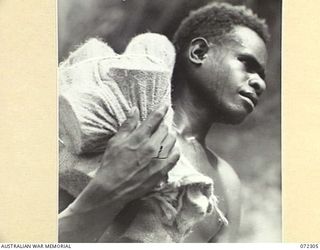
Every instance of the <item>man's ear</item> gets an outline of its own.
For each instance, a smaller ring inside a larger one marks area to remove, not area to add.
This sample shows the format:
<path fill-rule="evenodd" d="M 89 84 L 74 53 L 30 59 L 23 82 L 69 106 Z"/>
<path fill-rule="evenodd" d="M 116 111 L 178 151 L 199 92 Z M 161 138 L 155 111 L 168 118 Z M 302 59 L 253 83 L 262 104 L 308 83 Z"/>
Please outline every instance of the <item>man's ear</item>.
<path fill-rule="evenodd" d="M 190 61 L 198 65 L 201 65 L 204 61 L 206 59 L 209 48 L 209 45 L 206 39 L 202 37 L 197 37 L 192 40 L 189 47 L 188 56 Z"/>

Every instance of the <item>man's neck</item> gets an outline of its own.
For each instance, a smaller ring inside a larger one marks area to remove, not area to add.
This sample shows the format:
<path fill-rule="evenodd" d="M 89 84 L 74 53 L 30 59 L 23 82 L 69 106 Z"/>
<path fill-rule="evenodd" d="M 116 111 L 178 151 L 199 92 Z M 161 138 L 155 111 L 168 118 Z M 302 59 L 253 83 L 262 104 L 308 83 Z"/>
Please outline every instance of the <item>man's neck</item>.
<path fill-rule="evenodd" d="M 212 116 L 207 108 L 203 107 L 200 100 L 195 96 L 187 86 L 183 88 L 179 89 L 179 93 L 177 97 L 173 102 L 173 107 L 175 111 L 174 120 L 176 126 L 181 135 L 187 138 L 193 137 L 197 139 L 200 143 L 204 145 L 205 138 L 212 124 Z"/>

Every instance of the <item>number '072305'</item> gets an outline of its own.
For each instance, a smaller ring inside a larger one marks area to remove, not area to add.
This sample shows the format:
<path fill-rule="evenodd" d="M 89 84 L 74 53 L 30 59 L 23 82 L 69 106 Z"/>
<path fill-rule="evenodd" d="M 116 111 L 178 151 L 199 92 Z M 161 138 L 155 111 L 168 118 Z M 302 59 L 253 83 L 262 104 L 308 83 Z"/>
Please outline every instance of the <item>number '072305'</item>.
<path fill-rule="evenodd" d="M 317 249 L 318 248 L 318 244 L 300 244 L 300 248 L 309 249 Z"/>

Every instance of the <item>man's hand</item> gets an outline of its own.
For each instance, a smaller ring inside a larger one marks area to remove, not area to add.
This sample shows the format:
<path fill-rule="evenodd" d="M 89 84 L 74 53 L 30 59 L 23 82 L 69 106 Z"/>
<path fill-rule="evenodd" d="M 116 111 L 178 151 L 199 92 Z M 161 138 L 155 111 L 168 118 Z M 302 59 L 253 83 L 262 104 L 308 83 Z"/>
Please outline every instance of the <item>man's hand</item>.
<path fill-rule="evenodd" d="M 72 204 L 59 215 L 59 242 L 92 242 L 97 240 L 106 228 L 126 204 L 135 199 L 142 197 L 161 181 L 166 176 L 168 171 L 175 165 L 178 160 L 180 155 L 175 145 L 176 139 L 176 135 L 168 132 L 168 127 L 163 123 L 163 119 L 169 107 L 163 107 L 149 114 L 147 119 L 138 126 L 139 120 L 139 112 L 136 108 L 128 119 L 121 127 L 116 135 L 109 140 L 106 150 L 102 159 L 101 165 L 95 176 Z M 168 152 L 167 156 L 162 154 L 159 158 L 160 148 Z"/>
<path fill-rule="evenodd" d="M 85 211 L 92 208 L 105 205 L 105 203 L 115 200 L 121 200 L 125 204 L 133 200 L 141 197 L 148 192 L 162 180 L 170 169 L 175 165 L 179 158 L 179 153 L 175 147 L 176 135 L 168 132 L 168 128 L 163 122 L 163 118 L 168 110 L 168 106 L 164 106 L 150 114 L 146 120 L 138 127 L 139 117 L 139 112 L 136 108 L 128 119 L 121 127 L 116 135 L 109 140 L 100 168 L 94 178 L 80 195 L 72 206 L 73 210 Z M 160 147 L 165 148 L 169 153 L 168 157 L 161 156 L 161 159 L 157 158 Z"/>

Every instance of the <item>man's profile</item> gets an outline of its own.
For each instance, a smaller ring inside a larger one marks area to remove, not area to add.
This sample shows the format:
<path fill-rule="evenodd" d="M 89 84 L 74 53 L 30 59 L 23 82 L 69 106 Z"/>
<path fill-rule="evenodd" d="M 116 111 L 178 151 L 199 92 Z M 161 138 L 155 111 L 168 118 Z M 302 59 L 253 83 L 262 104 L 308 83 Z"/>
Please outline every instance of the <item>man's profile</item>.
<path fill-rule="evenodd" d="M 266 66 L 267 54 L 265 42 L 269 39 L 266 24 L 246 8 L 236 7 L 225 4 L 212 4 L 194 12 L 182 23 L 174 37 L 174 41 L 177 51 L 177 59 L 173 82 L 174 90 L 173 102 L 176 116 L 176 124 L 186 149 L 190 152 L 190 159 L 194 159 L 195 166 L 201 158 L 201 163 L 198 167 L 202 171 L 212 177 L 220 193 L 221 205 L 225 208 L 224 212 L 230 222 L 228 227 L 220 228 L 213 217 L 211 222 L 200 224 L 190 237 L 190 241 L 200 241 L 204 242 L 217 239 L 214 235 L 220 230 L 219 237 L 231 242 L 235 241 L 240 219 L 240 184 L 237 176 L 233 169 L 223 160 L 206 148 L 205 143 L 205 138 L 212 123 L 229 123 L 236 124 L 242 122 L 253 110 L 257 104 L 259 97 L 265 89 L 264 70 Z"/>
<path fill-rule="evenodd" d="M 213 3 L 192 12 L 181 24 L 175 34 L 173 40 L 177 55 L 172 82 L 173 87 L 172 100 L 174 112 L 174 122 L 178 132 L 166 141 L 173 150 L 175 144 L 179 145 L 180 150 L 197 170 L 213 180 L 216 194 L 219 199 L 219 207 L 230 223 L 226 226 L 216 214 L 212 214 L 194 226 L 183 242 L 233 242 L 237 241 L 241 210 L 240 181 L 234 169 L 225 161 L 206 146 L 205 140 L 212 123 L 239 124 L 255 109 L 260 97 L 266 88 L 265 77 L 265 71 L 267 60 L 266 44 L 269 39 L 267 24 L 246 8 L 224 4 Z M 124 218 L 134 217 L 138 210 L 131 204 L 127 204 L 141 197 L 165 175 L 178 160 L 179 156 L 172 154 L 171 160 L 166 163 L 155 163 L 150 159 L 145 159 L 146 169 L 154 165 L 158 165 L 157 169 L 152 176 L 148 177 L 144 174 L 128 181 L 123 186 L 130 189 L 127 193 L 114 195 L 118 190 L 103 183 L 112 182 L 112 174 L 105 170 L 101 170 L 101 175 L 91 182 L 88 187 L 62 214 L 60 221 L 60 241 L 97 241 L 108 242 L 117 241 L 130 225 Z M 124 172 L 114 173 L 119 180 L 128 176 L 129 170 L 125 170 L 124 159 L 129 159 L 125 165 L 130 165 L 135 156 L 126 151 L 127 146 L 122 148 L 131 140 L 135 142 L 141 140 L 148 141 L 165 131 L 160 131 L 162 119 L 167 111 L 163 108 L 154 113 L 139 127 L 136 120 L 137 114 L 132 114 L 129 120 L 112 140 L 105 154 L 112 158 L 105 157 L 102 163 L 105 168 L 110 170 L 112 164 L 123 168 Z M 152 178 L 158 172 L 162 174 L 147 187 L 143 185 L 136 185 Z M 119 156 L 124 152 L 122 161 L 112 156 L 113 145 Z M 143 151 L 141 146 L 135 148 L 136 152 Z M 100 199 L 91 198 L 98 192 Z M 104 191 L 109 201 L 104 201 Z M 87 225 L 97 223 L 90 229 Z M 128 197 L 134 192 L 136 196 Z M 141 158 L 138 162 L 144 159 L 142 154 Z M 169 138 L 168 134 L 163 138 Z M 108 211 L 110 206 L 114 207 Z"/>

